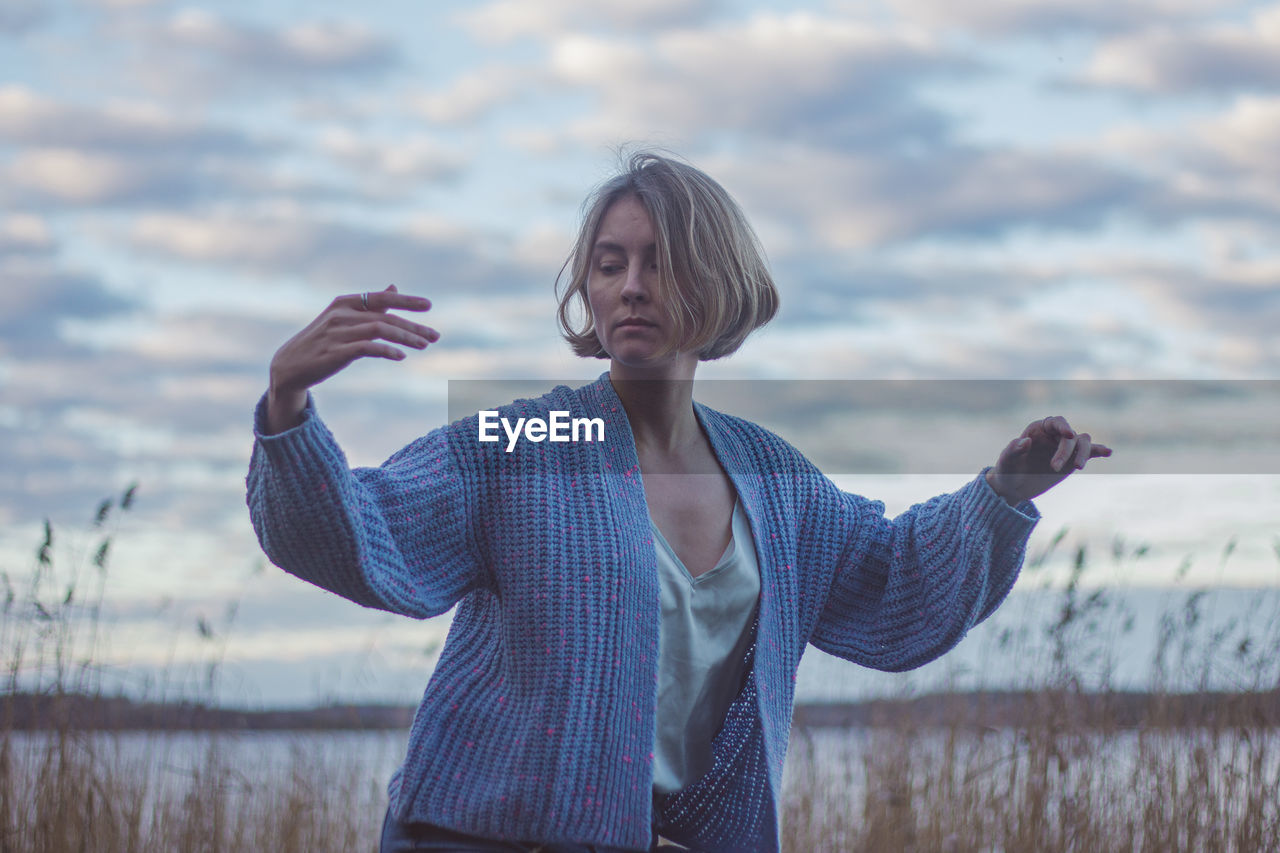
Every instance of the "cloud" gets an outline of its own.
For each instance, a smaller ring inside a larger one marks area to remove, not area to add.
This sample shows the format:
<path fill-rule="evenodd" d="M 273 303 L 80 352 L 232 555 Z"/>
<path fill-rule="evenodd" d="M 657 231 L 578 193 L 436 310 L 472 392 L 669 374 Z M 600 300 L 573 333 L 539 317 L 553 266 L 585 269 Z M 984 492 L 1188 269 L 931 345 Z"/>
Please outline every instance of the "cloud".
<path fill-rule="evenodd" d="M 1280 95 L 1267 98 L 1249 97 L 1238 99 L 1226 114 L 1194 123 L 1193 135 L 1194 143 L 1201 151 L 1214 153 L 1220 165 L 1240 175 L 1249 175 L 1274 182 L 1280 180 Z"/>
<path fill-rule="evenodd" d="M 179 117 L 152 104 L 125 101 L 90 107 L 61 103 L 19 86 L 0 87 L 0 142 L 10 142 L 16 151 L 0 165 L 0 209 L 52 210 L 92 206 L 184 208 L 226 198 L 261 200 L 271 195 L 302 201 L 365 201 L 413 190 L 403 179 L 411 176 L 431 180 L 451 178 L 461 167 L 458 157 L 419 138 L 395 149 L 378 147 L 343 134 L 323 136 L 321 152 L 353 164 L 361 176 L 380 173 L 397 181 L 362 188 L 362 182 L 340 185 L 309 177 L 292 167 L 300 150 L 285 142 Z"/>
<path fill-rule="evenodd" d="M 6 0 L 0 6 L 0 38 L 7 36 L 19 36 L 32 30 L 45 23 L 50 16 L 50 8 L 44 0 Z"/>
<path fill-rule="evenodd" d="M 71 148 L 89 148 L 104 152 L 179 152 L 186 156 L 207 154 L 263 153 L 266 143 L 241 131 L 183 118 L 172 110 L 141 101 L 109 101 L 101 106 L 85 106 L 60 102 L 20 85 L 0 86 L 0 140 L 19 145 Z"/>
<path fill-rule="evenodd" d="M 1276 235 L 1273 229 L 1269 238 L 1261 231 L 1254 238 L 1267 247 L 1259 255 L 1240 253 L 1212 254 L 1200 263 L 1174 255 L 1164 257 L 1145 255 L 1132 249 L 1111 253 L 1084 245 L 1077 255 L 1030 264 L 1009 260 L 989 270 L 991 279 L 1022 280 L 1023 300 L 1010 315 L 1041 322 L 1056 321 L 1093 354 L 1105 371 L 1116 376 L 1207 375 L 1253 377 L 1280 375 L 1280 345 L 1273 332 L 1280 317 L 1280 256 L 1271 249 Z M 1200 227 L 1186 229 L 1178 235 L 1186 250 L 1212 241 L 1213 234 Z M 963 280 L 941 268 L 931 276 L 941 281 Z M 976 283 L 984 279 L 982 265 L 968 270 L 968 278 Z M 1029 354 L 1036 348 L 1039 335 L 1026 338 L 1021 345 Z M 974 290 L 987 302 L 986 290 Z M 1002 343 L 1009 343 L 1002 327 Z"/>
<path fill-rule="evenodd" d="M 504 64 L 486 66 L 463 75 L 443 88 L 414 96 L 411 101 L 417 113 L 429 121 L 441 124 L 471 124 L 501 107 L 518 101 L 533 89 L 547 85 L 546 75 L 544 71 Z"/>
<path fill-rule="evenodd" d="M 0 142 L 9 142 L 16 150 L 0 165 L 0 208 L 39 210 L 90 206 L 151 206 L 181 207 L 219 197 L 246 196 L 260 199 L 267 192 L 313 198 L 349 198 L 358 192 L 318 184 L 276 168 L 276 156 L 287 152 L 287 145 L 234 129 L 183 118 L 152 104 L 137 102 L 108 102 L 101 106 L 83 106 L 59 102 L 20 86 L 0 87 Z"/>
<path fill-rule="evenodd" d="M 888 0 L 888 5 L 904 20 L 931 27 L 953 28 L 971 32 L 996 35 L 1051 34 L 1066 32 L 1120 32 L 1146 28 L 1154 21 L 1167 22 L 1198 19 L 1206 15 L 1236 6 L 1229 0 L 1128 0 L 1120 4 L 1112 0 L 1038 0 L 1034 3 L 1015 0 L 968 0 L 961 4 L 944 0 Z M 863 3 L 841 3 L 837 8 L 866 8 Z"/>
<path fill-rule="evenodd" d="M 204 9 L 182 9 L 161 22 L 124 20 L 109 23 L 105 36 L 133 44 L 128 60 L 128 72 L 147 89 L 167 96 L 207 98 L 246 94 L 258 99 L 264 96 L 313 91 L 349 84 L 355 85 L 392 72 L 402 66 L 402 58 L 394 42 L 360 23 L 348 21 L 304 21 L 273 28 L 231 20 Z"/>
<path fill-rule="evenodd" d="M 480 40 L 502 42 L 522 36 L 553 37 L 567 30 L 617 29 L 633 32 L 692 24 L 705 19 L 722 5 L 716 0 L 650 0 L 640 3 L 623 0 L 544 0 L 534 3 L 517 0 L 499 0 L 460 15 L 458 19 L 473 36 Z"/>
<path fill-rule="evenodd" d="M 119 331 L 95 336 L 94 347 L 118 353 L 128 353 L 177 371 L 184 378 L 204 373 L 211 375 L 193 392 L 175 387 L 175 393 L 211 400 L 225 400 L 216 377 L 231 378 L 252 372 L 256 381 L 265 361 L 276 347 L 298 331 L 296 324 L 273 317 L 261 317 L 249 311 L 206 310 L 147 315 L 146 321 Z"/>
<path fill-rule="evenodd" d="M 1143 293 L 1170 318 L 1188 328 L 1212 334 L 1224 345 L 1230 340 L 1245 346 L 1224 347 L 1223 352 L 1247 363 L 1238 363 L 1234 367 L 1280 373 L 1280 343 L 1273 332 L 1280 324 L 1280 254 L 1274 253 L 1263 259 L 1222 259 L 1199 268 L 1169 264 L 1135 264 L 1124 272 L 1130 286 Z"/>
<path fill-rule="evenodd" d="M 875 329 L 836 323 L 780 326 L 745 349 L 741 359 L 763 362 L 759 367 L 750 364 L 748 376 L 771 375 L 770 363 L 783 369 L 771 373 L 782 378 L 796 378 L 889 379 L 940 379 L 1056 377 L 1106 375 L 1110 367 L 1097 344 L 1079 334 L 1079 329 L 1067 321 L 1039 321 L 969 306 L 969 310 L 946 316 L 925 305 L 917 307 L 924 317 L 878 317 Z M 999 327 L 999 337 L 991 331 Z"/>
<path fill-rule="evenodd" d="M 25 254 L 47 254 L 52 252 L 56 245 L 46 221 L 42 217 L 26 214 L 12 213 L 0 219 L 0 260 L 6 255 Z"/>
<path fill-rule="evenodd" d="M 468 163 L 467 158 L 459 152 L 448 148 L 430 137 L 404 134 L 390 140 L 376 140 L 368 134 L 358 134 L 345 128 L 331 128 L 320 133 L 317 146 L 322 152 L 361 176 L 392 182 L 403 189 L 403 181 L 434 182 L 452 181 L 460 177 Z"/>
<path fill-rule="evenodd" d="M 858 156 L 828 149 L 803 146 L 761 147 L 750 154 L 707 163 L 711 173 L 717 175 L 753 209 L 768 217 L 770 229 L 789 234 L 789 240 L 802 250 L 815 244 L 831 249 L 866 248 L 928 236 L 961 237 L 992 237 L 1027 227 L 1086 229 L 1096 227 L 1107 212 L 1126 207 L 1141 189 L 1141 181 L 1081 155 L 1068 152 L 949 148 L 922 156 Z"/>
<path fill-rule="evenodd" d="M 1109 40 L 1099 47 L 1082 76 L 1083 81 L 1094 85 L 1162 95 L 1270 90 L 1280 86 L 1280 6 L 1272 6 L 1258 12 L 1248 24 L 1217 24 L 1195 29 L 1154 28 Z"/>
<path fill-rule="evenodd" d="M 0 378 L 3 401 L 20 416 L 0 421 L 0 440 L 10 447 L 12 476 L 0 487 L 0 502 L 20 521 L 91 508 L 99 497 L 125 480 L 143 479 L 160 512 L 172 519 L 201 518 L 205 530 L 227 514 L 239 514 L 250 410 L 265 386 L 266 368 L 272 349 L 296 330 L 292 324 L 218 312 L 165 315 L 105 292 L 91 278 L 52 271 L 40 278 L 0 269 L 6 282 L 18 285 L 0 294 Z"/>
<path fill-rule="evenodd" d="M 82 0 L 82 2 L 87 2 L 113 10 L 127 10 L 136 9 L 159 4 L 164 2 L 164 0 Z"/>
<path fill-rule="evenodd" d="M 283 314 L 279 298 L 239 304 L 239 310 L 119 311 L 88 288 L 20 280 L 21 290 L 3 292 L 0 311 L 25 337 L 11 336 L 6 325 L 0 355 L 0 440 L 15 449 L 10 460 L 13 475 L 0 488 L 6 518 L 26 522 L 73 508 L 82 512 L 123 479 L 144 481 L 149 500 L 173 530 L 199 517 L 201 530 L 228 523 L 244 528 L 243 479 L 251 441 L 249 427 L 252 408 L 265 388 L 271 353 L 324 307 L 322 299 Z M 561 376 L 545 366 L 545 353 L 566 350 L 554 336 L 554 304 L 549 295 L 498 300 L 463 289 L 439 296 L 429 321 L 443 328 L 447 342 L 394 365 L 371 359 L 353 365 L 316 390 L 321 411 L 339 438 L 358 437 L 349 458 L 353 464 L 377 464 L 413 438 L 444 422 L 443 387 L 445 377 L 474 375 L 477 368 L 507 376 L 512 366 Z M 439 400 L 423 393 L 438 390 Z"/>
<path fill-rule="evenodd" d="M 778 179 L 778 185 L 745 186 L 758 170 L 741 174 L 709 163 L 704 165 L 745 201 L 749 212 L 757 208 L 791 221 L 794 246 L 773 255 L 773 268 L 783 296 L 780 317 L 737 357 L 734 368 L 749 376 L 799 370 L 805 374 L 875 376 L 1048 376 L 1157 377 L 1220 376 L 1251 378 L 1280 376 L 1280 343 L 1273 331 L 1280 319 L 1280 233 L 1271 218 L 1197 218 L 1173 225 L 1165 219 L 1140 228 L 1132 215 L 1150 201 L 1141 191 L 1114 217 L 1099 215 L 1097 228 L 1019 227 L 1015 216 L 998 241 L 982 235 L 942 234 L 852 249 L 816 241 L 810 200 L 791 207 L 781 188 L 788 183 L 824 186 L 819 181 Z M 846 185 L 843 172 L 830 172 L 829 184 Z M 856 191 L 847 203 L 857 207 Z"/>
<path fill-rule="evenodd" d="M 196 187 L 190 175 L 175 166 L 150 165 L 123 157 L 59 148 L 41 148 L 24 151 L 14 157 L 3 171 L 8 188 L 5 192 L 17 203 L 35 205 L 41 202 L 64 203 L 74 206 L 150 202 L 177 203 L 197 196 Z"/>
<path fill-rule="evenodd" d="M 0 279 L 6 283 L 0 290 L 0 357 L 51 351 L 60 347 L 59 325 L 68 318 L 99 319 L 134 310 L 138 303 L 111 291 L 102 280 L 90 274 L 58 269 L 49 259 L 0 255 Z M 12 217 L 7 223 L 10 229 L 41 240 L 40 228 L 29 220 L 19 219 L 15 230 Z"/>
<path fill-rule="evenodd" d="M 228 21 L 206 10 L 188 9 L 179 12 L 168 21 L 163 31 L 177 46 L 206 53 L 238 67 L 260 72 L 340 72 L 344 73 L 385 69 L 393 63 L 394 52 L 389 41 L 378 36 L 362 24 L 338 22 L 303 22 L 274 30 Z"/>
<path fill-rule="evenodd" d="M 411 223 L 399 231 L 372 230 L 339 222 L 310 222 L 299 213 L 267 215 L 251 214 L 192 216 L 159 212 L 139 217 L 127 237 L 133 248 L 161 257 L 241 271 L 254 276 L 298 279 L 335 294 L 384 287 L 386 283 L 397 283 L 402 290 L 439 283 L 444 287 L 461 291 L 476 288 L 489 293 L 524 293 L 538 286 L 539 273 L 510 265 L 502 256 L 504 250 L 490 251 L 481 236 L 434 222 Z"/>
<path fill-rule="evenodd" d="M 1247 220 L 1271 218 L 1280 210 L 1280 97 L 1241 96 L 1222 112 L 1204 115 L 1161 128 L 1127 127 L 1102 136 L 1100 148 L 1111 157 L 1123 158 L 1148 176 L 1148 193 L 1141 204 L 1144 213 L 1156 221 L 1229 217 Z"/>
<path fill-rule="evenodd" d="M 917 33 L 899 32 L 849 21 L 799 13 L 783 16 L 760 14 L 746 20 L 695 30 L 660 32 L 650 41 L 580 35 L 560 37 L 550 46 L 550 69 L 559 82 L 594 95 L 590 116 L 570 123 L 566 136 L 588 144 L 652 138 L 656 134 L 681 141 L 717 133 L 749 133 L 753 137 L 821 141 L 861 148 L 937 145 L 949 135 L 946 117 L 914 98 L 913 84 L 936 75 L 973 73 L 979 66 Z"/>
<path fill-rule="evenodd" d="M 148 155 L 144 152 L 116 153 L 57 147 L 23 149 L 0 168 L 0 206 L 36 210 L 82 209 L 88 207 L 113 208 L 161 208 L 173 210 L 206 205 L 218 199 L 284 199 L 300 202 L 367 200 L 378 195 L 374 189 L 317 183 L 270 162 L 261 163 L 251 158 L 185 158 L 181 150 Z"/>

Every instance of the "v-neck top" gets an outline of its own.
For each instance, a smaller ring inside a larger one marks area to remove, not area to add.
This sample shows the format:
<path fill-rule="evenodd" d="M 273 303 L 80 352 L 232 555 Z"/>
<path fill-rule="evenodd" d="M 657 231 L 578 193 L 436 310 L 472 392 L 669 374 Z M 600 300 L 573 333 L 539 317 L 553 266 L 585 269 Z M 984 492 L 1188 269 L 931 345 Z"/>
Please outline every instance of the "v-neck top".
<path fill-rule="evenodd" d="M 663 795 L 680 790 L 706 773 L 712 766 L 712 742 L 723 723 L 727 711 L 740 689 L 745 668 L 744 658 L 751 643 L 750 627 L 761 584 L 750 524 L 740 502 L 735 502 L 729 544 L 715 567 L 695 578 L 685 567 L 656 524 L 650 519 L 656 547 L 661 600 L 657 712 L 654 755 L 654 791 Z"/>

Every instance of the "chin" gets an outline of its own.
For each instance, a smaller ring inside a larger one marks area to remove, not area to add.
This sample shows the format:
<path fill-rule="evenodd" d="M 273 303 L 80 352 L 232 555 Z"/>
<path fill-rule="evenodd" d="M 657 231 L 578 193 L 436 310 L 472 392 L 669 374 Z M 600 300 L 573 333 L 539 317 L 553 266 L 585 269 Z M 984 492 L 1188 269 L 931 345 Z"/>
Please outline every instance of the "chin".
<path fill-rule="evenodd" d="M 612 363 L 635 369 L 655 369 L 666 366 L 672 362 L 669 358 L 658 359 L 650 357 L 637 356 L 631 353 L 620 352 L 609 356 Z"/>
<path fill-rule="evenodd" d="M 623 346 L 611 352 L 609 357 L 614 364 L 637 370 L 659 370 L 668 369 L 677 365 L 682 361 L 684 354 L 678 352 L 674 352 L 659 356 L 656 349 L 649 347 L 639 347 Z"/>
<path fill-rule="evenodd" d="M 615 342 L 613 346 L 607 344 L 602 347 L 612 360 L 627 364 L 638 364 L 652 360 L 656 352 L 656 348 L 652 342 L 640 341 L 625 341 Z"/>

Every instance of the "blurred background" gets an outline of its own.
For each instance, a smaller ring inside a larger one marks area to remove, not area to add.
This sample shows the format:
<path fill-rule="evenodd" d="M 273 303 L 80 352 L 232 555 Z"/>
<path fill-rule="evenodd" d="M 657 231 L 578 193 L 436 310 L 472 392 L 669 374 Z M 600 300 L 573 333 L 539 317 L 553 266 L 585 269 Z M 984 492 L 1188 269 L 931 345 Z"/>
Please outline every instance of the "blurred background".
<path fill-rule="evenodd" d="M 113 537 L 96 654 L 107 684 L 136 695 L 203 684 L 219 702 L 258 706 L 417 700 L 448 627 L 447 616 L 423 624 L 357 608 L 264 564 L 243 505 L 253 406 L 265 388 L 270 355 L 337 295 L 387 287 L 429 296 L 440 343 L 399 363 L 363 361 L 317 390 L 317 406 L 355 465 L 372 465 L 446 419 L 450 381 L 516 379 L 582 384 L 608 365 L 574 357 L 556 332 L 554 284 L 589 189 L 612 173 L 620 144 L 667 146 L 717 178 L 744 205 L 768 252 L 783 298 L 780 316 L 731 359 L 701 367 L 707 380 L 749 380 L 750 396 L 781 401 L 759 417 L 830 468 L 841 487 L 885 500 L 891 513 L 965 482 L 1026 424 L 1025 413 L 1063 414 L 1118 454 L 1044 497 L 1030 567 L 1009 605 L 950 658 L 907 678 L 909 687 L 1032 678 L 1030 654 L 991 664 L 1006 631 L 1034 635 L 1058 614 L 1064 584 L 1105 591 L 1130 628 L 1107 647 L 1119 676 L 1139 685 L 1152 672 L 1160 615 L 1198 589 L 1213 622 L 1247 634 L 1252 620 L 1279 612 L 1280 468 L 1275 415 L 1280 348 L 1280 4 L 1188 0 L 781 2 L 714 0 L 379 3 L 360 10 L 325 0 L 194 5 L 142 0 L 0 0 L 0 567 L 12 589 L 30 574 L 50 520 L 58 570 L 91 576 L 102 529 L 90 527 L 98 502 L 139 483 L 131 511 L 107 519 Z M 801 667 L 800 698 L 848 698 L 901 689 L 903 685 L 812 654 Z M 1044 380 L 1021 404 L 975 414 L 937 391 L 955 380 Z M 911 408 L 912 392 L 887 395 L 873 418 L 850 389 L 869 379 L 927 386 L 932 409 Z M 1116 383 L 1120 396 L 1079 395 L 1091 383 Z M 1213 667 L 1222 688 L 1249 674 Z M 1183 396 L 1181 386 L 1231 391 Z"/>

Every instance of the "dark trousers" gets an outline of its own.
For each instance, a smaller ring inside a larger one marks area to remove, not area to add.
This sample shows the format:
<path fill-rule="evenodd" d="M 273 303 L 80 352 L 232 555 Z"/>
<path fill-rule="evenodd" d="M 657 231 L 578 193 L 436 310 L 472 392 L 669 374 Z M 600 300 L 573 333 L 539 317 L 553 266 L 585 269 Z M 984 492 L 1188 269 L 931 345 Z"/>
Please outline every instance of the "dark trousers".
<path fill-rule="evenodd" d="M 647 853 L 657 848 L 658 836 L 654 832 L 649 848 L 645 851 L 614 847 L 568 843 L 543 844 L 536 842 L 518 842 L 487 839 L 426 823 L 401 823 L 389 809 L 384 820 L 381 842 L 380 853 L 417 853 L 421 851 L 454 851 L 458 853 Z"/>

